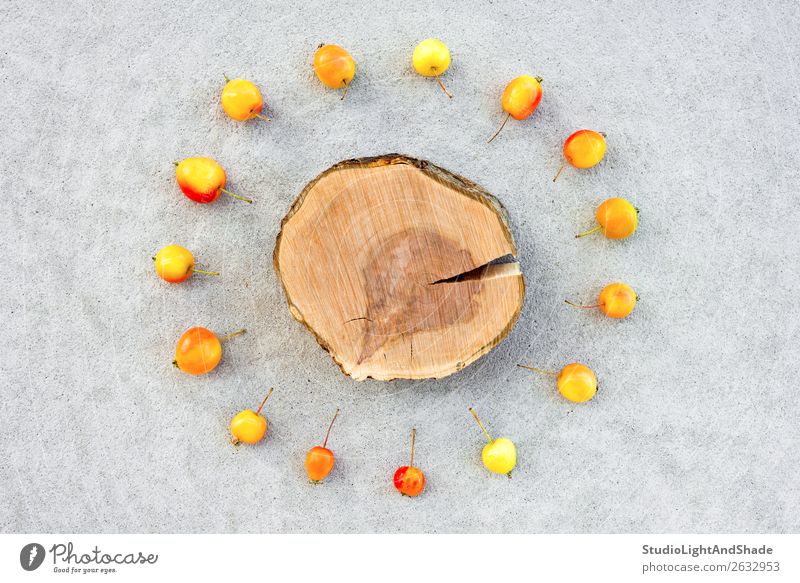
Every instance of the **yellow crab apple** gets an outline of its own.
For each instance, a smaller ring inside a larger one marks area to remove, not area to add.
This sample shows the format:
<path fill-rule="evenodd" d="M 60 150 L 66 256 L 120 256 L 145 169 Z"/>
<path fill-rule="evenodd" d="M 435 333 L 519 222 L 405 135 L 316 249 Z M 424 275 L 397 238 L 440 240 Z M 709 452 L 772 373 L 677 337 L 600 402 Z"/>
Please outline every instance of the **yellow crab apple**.
<path fill-rule="evenodd" d="M 240 412 L 232 419 L 230 427 L 232 435 L 232 441 L 236 446 L 240 443 L 255 444 L 262 440 L 268 429 L 268 423 L 265 417 L 261 413 L 262 408 L 274 390 L 271 388 L 256 411 L 246 410 Z"/>
<path fill-rule="evenodd" d="M 450 65 L 451 61 L 451 57 L 449 49 L 442 41 L 433 38 L 429 38 L 422 41 L 415 47 L 412 57 L 412 63 L 416 72 L 421 75 L 428 77 L 435 77 L 441 89 L 450 99 L 454 96 L 446 89 L 439 76 L 446 72 Z"/>
<path fill-rule="evenodd" d="M 159 251 L 153 259 L 155 264 L 155 269 L 159 277 L 170 283 L 180 283 L 188 279 L 195 273 L 218 276 L 220 272 L 197 269 L 195 266 L 195 260 L 193 254 L 187 249 L 179 245 L 167 245 Z"/>
<path fill-rule="evenodd" d="M 515 444 L 509 439 L 504 437 L 493 439 L 485 428 L 480 419 L 472 407 L 468 409 L 475 419 L 488 441 L 482 451 L 482 461 L 484 465 L 489 471 L 499 474 L 504 474 L 511 478 L 511 474 L 516 465 L 517 457 Z"/>
<path fill-rule="evenodd" d="M 225 76 L 226 84 L 221 93 L 221 104 L 223 109 L 229 117 L 237 121 L 245 121 L 256 118 L 262 119 L 265 121 L 270 121 L 268 117 L 262 115 L 263 104 L 263 98 L 259 89 L 255 84 L 248 80 L 242 79 L 230 79 Z"/>
<path fill-rule="evenodd" d="M 596 394 L 598 385 L 596 376 L 590 368 L 580 363 L 572 363 L 563 367 L 560 372 L 548 371 L 525 365 L 518 364 L 519 367 L 536 372 L 556 377 L 557 383 L 557 387 L 562 396 L 572 402 L 581 403 L 591 400 Z"/>

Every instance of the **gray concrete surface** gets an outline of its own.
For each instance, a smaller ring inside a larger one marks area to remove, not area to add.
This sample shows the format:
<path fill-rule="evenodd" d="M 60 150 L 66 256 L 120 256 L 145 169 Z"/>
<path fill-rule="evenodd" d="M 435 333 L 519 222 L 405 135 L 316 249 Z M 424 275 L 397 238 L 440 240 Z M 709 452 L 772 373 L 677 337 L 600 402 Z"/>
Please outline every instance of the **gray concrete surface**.
<path fill-rule="evenodd" d="M 800 449 L 798 445 L 798 171 L 800 8 L 796 2 L 480 2 L 210 2 L 47 3 L 14 1 L 0 5 L 0 159 L 3 168 L 0 370 L 0 529 L 4 532 L 496 532 L 796 532 L 800 526 Z M 511 215 L 529 288 L 520 323 L 500 347 L 461 373 L 441 381 L 358 384 L 343 376 L 305 330 L 290 317 L 270 260 L 279 221 L 306 182 L 340 159 L 392 152 L 425 158 L 478 182 L 503 200 Z M 203 207 L 184 199 L 174 183 L 172 160 L 195 154 L 214 156 L 228 169 L 230 188 L 258 199 L 252 207 L 228 199 Z M 225 332 L 245 325 L 250 333 L 226 345 L 223 365 L 207 378 L 188 377 L 169 366 L 176 339 L 191 324 Z M 576 407 L 560 399 L 550 381 L 513 367 L 517 361 L 554 368 L 577 359 L 598 372 L 602 389 L 594 402 Z M 262 87 L 274 122 L 240 125 L 226 118 L 217 104 L 223 73 L 252 79 Z M 641 229 L 625 243 L 572 237 L 592 224 L 595 204 L 617 194 L 641 207 Z M 499 97 L 507 80 L 524 72 L 544 77 L 544 100 L 532 119 L 510 123 L 494 144 L 485 143 L 501 120 Z M 309 67 L 315 47 L 322 41 L 344 44 L 358 61 L 358 73 L 345 101 L 319 85 Z M 183 244 L 224 276 L 171 287 L 154 276 L 150 256 L 172 241 Z M 568 171 L 553 185 L 563 138 L 582 126 L 608 133 L 607 160 L 591 171 Z M 562 299 L 588 300 L 613 279 L 630 282 L 643 298 L 634 315 L 622 323 L 567 308 Z M 487 474 L 480 464 L 481 434 L 466 410 L 473 404 L 494 433 L 517 441 L 520 462 L 512 480 Z M 452 49 L 453 65 L 443 79 L 456 96 L 452 101 L 409 67 L 413 45 L 427 36 L 441 37 Z M 269 437 L 260 446 L 234 449 L 227 442 L 229 419 L 240 409 L 255 406 L 271 384 Z M 334 408 L 343 409 L 330 441 L 339 463 L 324 486 L 309 486 L 303 469 L 305 451 L 320 441 Z M 411 426 L 418 427 L 417 460 L 429 479 L 424 496 L 408 500 L 392 490 L 391 473 L 406 460 Z"/>

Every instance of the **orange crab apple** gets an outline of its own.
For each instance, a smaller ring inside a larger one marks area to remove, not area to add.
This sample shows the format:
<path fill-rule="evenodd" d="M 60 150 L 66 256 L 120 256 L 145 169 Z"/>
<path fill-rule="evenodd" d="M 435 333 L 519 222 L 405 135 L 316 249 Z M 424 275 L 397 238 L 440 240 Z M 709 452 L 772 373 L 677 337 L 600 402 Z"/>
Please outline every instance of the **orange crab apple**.
<path fill-rule="evenodd" d="M 553 179 L 554 183 L 561 173 L 568 164 L 580 169 L 590 168 L 598 164 L 604 157 L 606 150 L 605 134 L 591 130 L 583 129 L 575 132 L 568 137 L 565 142 L 563 148 L 564 156 L 566 160 L 560 168 Z"/>
<path fill-rule="evenodd" d="M 594 229 L 576 235 L 577 239 L 601 231 L 608 239 L 623 239 L 632 235 L 638 227 L 638 209 L 625 199 L 621 198 L 609 198 L 599 205 L 595 213 L 598 224 Z"/>
<path fill-rule="evenodd" d="M 316 446 L 310 449 L 306 457 L 305 465 L 310 481 L 315 484 L 321 483 L 324 478 L 328 476 L 334 467 L 335 459 L 333 452 L 327 448 L 327 443 L 334 423 L 339 413 L 339 409 L 337 409 L 328 429 L 322 446 Z"/>
<path fill-rule="evenodd" d="M 401 494 L 411 497 L 416 497 L 424 490 L 425 480 L 424 474 L 420 468 L 413 466 L 414 458 L 415 436 L 416 429 L 412 429 L 411 457 L 409 465 L 400 467 L 396 470 L 393 479 L 394 486 Z"/>
<path fill-rule="evenodd" d="M 216 368 L 222 358 L 222 343 L 234 337 L 246 333 L 245 329 L 219 337 L 213 332 L 203 327 L 192 327 L 182 335 L 177 343 L 173 365 L 183 371 L 193 375 L 207 374 Z"/>
<path fill-rule="evenodd" d="M 315 53 L 313 66 L 318 79 L 327 87 L 333 89 L 343 89 L 340 99 L 344 99 L 350 83 L 354 77 L 356 70 L 356 64 L 349 52 L 339 45 L 329 44 L 321 44 Z"/>
<path fill-rule="evenodd" d="M 523 75 L 514 79 L 506 86 L 501 99 L 502 108 L 507 114 L 499 128 L 488 141 L 490 143 L 498 136 L 511 116 L 519 121 L 527 118 L 537 109 L 542 97 L 542 78 L 528 75 Z"/>
<path fill-rule="evenodd" d="M 613 283 L 604 287 L 599 296 L 598 303 L 590 305 L 580 305 L 565 299 L 565 303 L 576 308 L 599 308 L 606 316 L 617 319 L 621 319 L 627 317 L 633 310 L 638 300 L 638 296 L 630 286 L 624 283 Z"/>
<path fill-rule="evenodd" d="M 258 87 L 250 81 L 243 79 L 234 79 L 232 80 L 225 76 L 226 84 L 221 93 L 221 104 L 224 111 L 233 119 L 237 121 L 245 121 L 256 118 L 259 118 L 265 121 L 270 121 L 270 119 L 262 114 L 263 104 L 263 97 Z"/>
<path fill-rule="evenodd" d="M 176 169 L 176 179 L 181 190 L 189 199 L 202 204 L 207 204 L 215 201 L 223 193 L 242 201 L 252 203 L 253 201 L 233 193 L 225 189 L 226 181 L 226 174 L 222 166 L 212 159 L 205 157 L 191 157 L 175 163 Z"/>
<path fill-rule="evenodd" d="M 562 396 L 572 402 L 581 403 L 585 402 L 593 398 L 597 391 L 597 378 L 593 371 L 585 365 L 580 363 L 572 363 L 563 367 L 560 372 L 549 371 L 525 365 L 519 364 L 516 366 L 529 370 L 543 374 L 556 377 L 557 387 Z"/>

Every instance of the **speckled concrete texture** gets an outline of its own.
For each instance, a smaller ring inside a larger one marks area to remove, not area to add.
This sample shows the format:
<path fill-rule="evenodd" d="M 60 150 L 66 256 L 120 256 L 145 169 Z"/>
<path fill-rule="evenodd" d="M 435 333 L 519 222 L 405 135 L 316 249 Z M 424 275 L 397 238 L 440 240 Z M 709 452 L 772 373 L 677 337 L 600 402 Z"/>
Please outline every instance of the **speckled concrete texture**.
<path fill-rule="evenodd" d="M 800 69 L 800 6 L 795 2 L 430 2 L 51 2 L 11 0 L 0 5 L 0 159 L 2 166 L 0 337 L 0 531 L 5 532 L 797 532 L 800 528 L 800 449 L 798 445 L 798 321 Z M 460 373 L 440 381 L 356 383 L 344 375 L 289 312 L 270 260 L 280 220 L 305 184 L 336 161 L 391 152 L 427 159 L 486 187 L 508 208 L 527 282 L 526 304 L 518 325 L 498 348 Z M 230 189 L 257 199 L 253 206 L 227 199 L 202 207 L 180 195 L 171 162 L 191 154 L 215 157 L 228 170 Z M 206 377 L 189 377 L 170 366 L 176 339 L 193 324 L 225 333 L 245 326 L 249 333 L 226 344 L 222 366 Z M 560 398 L 550 380 L 514 367 L 518 361 L 553 369 L 576 359 L 594 367 L 601 381 L 597 399 L 578 407 Z M 499 99 L 506 81 L 524 72 L 544 77 L 544 100 L 530 120 L 510 123 L 490 146 L 485 142 L 502 120 Z M 573 237 L 593 225 L 594 207 L 607 196 L 626 196 L 641 209 L 640 231 L 628 241 Z M 262 87 L 272 123 L 237 124 L 217 104 L 224 74 L 249 78 Z M 344 102 L 317 82 L 310 65 L 319 42 L 344 44 L 358 61 L 357 75 Z M 150 256 L 173 241 L 191 248 L 203 264 L 224 274 L 172 287 L 155 277 Z M 569 169 L 553 184 L 565 136 L 584 126 L 608 133 L 607 159 L 589 172 Z M 635 313 L 623 322 L 566 307 L 563 299 L 591 301 L 606 282 L 628 281 L 642 297 Z M 515 440 L 520 458 L 512 480 L 488 474 L 480 464 L 483 437 L 466 409 L 473 404 L 494 434 Z M 431 80 L 414 75 L 409 59 L 415 43 L 433 35 L 451 47 L 454 63 L 443 79 L 456 97 L 449 101 Z M 230 417 L 256 404 L 270 385 L 269 435 L 261 445 L 234 449 L 227 440 Z M 336 407 L 343 409 L 330 441 L 338 464 L 325 485 L 309 485 L 302 466 L 306 450 L 320 441 Z M 418 499 L 401 498 L 390 483 L 393 469 L 407 461 L 410 427 L 418 429 L 417 458 L 429 481 Z"/>

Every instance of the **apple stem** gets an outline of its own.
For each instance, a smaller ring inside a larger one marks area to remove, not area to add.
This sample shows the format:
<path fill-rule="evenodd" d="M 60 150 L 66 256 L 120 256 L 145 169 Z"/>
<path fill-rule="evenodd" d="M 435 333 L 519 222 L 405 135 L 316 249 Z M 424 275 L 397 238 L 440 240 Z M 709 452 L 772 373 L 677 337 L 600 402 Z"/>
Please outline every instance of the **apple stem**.
<path fill-rule="evenodd" d="M 532 367 L 526 365 L 518 364 L 517 366 L 521 368 L 529 370 L 543 374 L 554 376 L 558 376 L 559 373 L 551 371 L 547 371 L 545 370 Z"/>
<path fill-rule="evenodd" d="M 472 407 L 469 407 L 469 410 L 473 416 L 489 442 L 493 441 L 492 440 L 489 434 L 485 428 L 483 424 Z"/>
<path fill-rule="evenodd" d="M 271 119 L 261 114 L 255 114 L 256 117 L 265 121 L 270 122 L 271 122 Z"/>
<path fill-rule="evenodd" d="M 226 82 L 230 82 L 231 81 L 229 77 L 224 73 L 223 72 L 223 76 Z"/>
<path fill-rule="evenodd" d="M 231 192 L 224 188 L 220 188 L 221 191 L 230 196 L 236 199 L 252 204 L 253 200 L 240 196 Z"/>
<path fill-rule="evenodd" d="M 592 305 L 581 305 L 574 303 L 569 300 L 564 300 L 566 304 L 576 308 L 595 308 L 600 307 L 603 305 L 600 303 Z"/>
<path fill-rule="evenodd" d="M 271 395 L 273 391 L 273 387 L 272 386 L 256 411 L 257 416 L 261 411 L 264 405 Z"/>
<path fill-rule="evenodd" d="M 553 182 L 557 182 L 556 181 L 564 169 L 565 169 L 567 165 L 566 161 L 559 169 L 553 179 Z"/>
<path fill-rule="evenodd" d="M 326 447 L 329 437 L 332 428 L 334 423 L 338 416 L 340 409 L 339 411 L 338 407 L 327 431 L 325 439 L 323 443 L 323 448 Z"/>
<path fill-rule="evenodd" d="M 214 271 L 209 271 L 195 268 L 193 271 L 195 273 L 201 273 L 199 274 L 218 276 L 220 275 L 220 272 Z"/>
<path fill-rule="evenodd" d="M 344 83 L 342 94 L 340 98 L 340 100 L 344 100 L 345 97 L 347 93 L 349 85 L 346 80 L 343 79 L 343 83 Z"/>
<path fill-rule="evenodd" d="M 234 337 L 244 334 L 246 331 L 246 329 L 241 329 L 237 331 L 223 336 L 219 337 L 220 342 L 224 342 Z"/>
<path fill-rule="evenodd" d="M 415 448 L 415 437 L 416 429 L 412 427 L 412 433 L 411 450 L 411 454 L 409 467 L 413 467 L 414 456 Z"/>
<path fill-rule="evenodd" d="M 488 141 L 487 143 L 491 143 L 499 134 L 506 124 L 512 114 L 508 113 L 499 128 L 495 133 Z"/>
<path fill-rule="evenodd" d="M 594 228 L 590 230 L 576 235 L 575 238 L 580 238 L 594 233 L 602 229 L 602 225 L 599 225 Z"/>
<path fill-rule="evenodd" d="M 445 94 L 452 100 L 453 96 L 450 92 L 449 93 L 445 86 L 441 80 L 439 76 L 436 77 L 437 82 Z"/>

